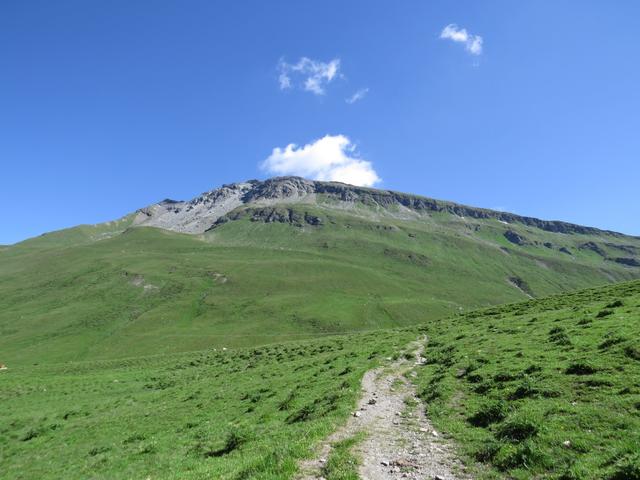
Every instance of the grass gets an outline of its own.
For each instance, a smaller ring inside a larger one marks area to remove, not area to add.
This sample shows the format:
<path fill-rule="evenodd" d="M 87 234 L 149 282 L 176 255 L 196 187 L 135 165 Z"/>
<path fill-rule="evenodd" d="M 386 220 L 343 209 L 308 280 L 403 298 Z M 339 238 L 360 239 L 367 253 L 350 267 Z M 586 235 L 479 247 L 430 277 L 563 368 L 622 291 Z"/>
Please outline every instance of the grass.
<path fill-rule="evenodd" d="M 297 227 L 286 224 L 254 222 L 246 218 L 228 222 L 203 236 L 184 235 L 150 228 L 129 228 L 130 218 L 108 224 L 79 227 L 43 236 L 0 250 L 0 361 L 12 365 L 120 358 L 132 356 L 184 352 L 213 347 L 236 348 L 382 328 L 411 325 L 486 306 L 523 300 L 530 294 L 541 296 L 640 276 L 640 269 L 620 265 L 577 247 L 588 241 L 597 241 L 614 254 L 612 244 L 640 244 L 636 238 L 610 235 L 561 235 L 516 225 L 504 225 L 494 220 L 466 219 L 443 213 L 411 220 L 382 216 L 363 207 L 355 213 L 322 206 L 305 206 L 304 210 L 323 218 L 322 226 Z M 527 245 L 513 245 L 503 237 L 506 229 L 517 229 L 527 240 Z M 558 251 L 559 244 L 574 252 L 573 257 Z M 544 246 L 545 241 L 555 244 L 553 250 Z"/>
<path fill-rule="evenodd" d="M 419 369 L 419 393 L 427 404 L 428 414 L 439 429 L 452 435 L 469 464 L 479 462 L 488 465 L 488 469 L 479 470 L 478 478 L 629 479 L 640 477 L 640 359 L 640 281 L 483 310 L 428 324 L 427 365 Z"/>
<path fill-rule="evenodd" d="M 338 442 L 332 445 L 332 449 L 328 459 L 322 470 L 323 477 L 327 480 L 357 480 L 360 478 L 358 474 L 358 468 L 360 460 L 353 451 L 355 446 L 363 440 L 363 434 L 358 434 L 354 436 Z"/>
<path fill-rule="evenodd" d="M 347 419 L 357 399 L 363 372 L 401 355 L 407 344 L 426 333 L 425 365 L 416 367 L 418 390 L 436 427 L 455 441 L 464 460 L 476 470 L 476 478 L 555 479 L 637 479 L 640 443 L 640 281 L 475 311 L 411 327 L 236 349 L 210 349 L 202 351 L 120 359 L 17 366 L 1 373 L 0 468 L 5 478 L 64 478 L 241 479 L 292 479 L 298 460 L 312 454 L 314 445 Z M 356 438 L 337 444 L 323 472 L 328 479 L 353 479 L 359 460 L 352 454 Z"/>
<path fill-rule="evenodd" d="M 0 400 L 3 406 L 0 416 L 0 470 L 3 478 L 80 479 L 84 478 L 221 479 L 289 479 L 296 470 L 297 460 L 310 455 L 314 444 L 347 418 L 359 395 L 361 375 L 417 336 L 416 330 L 398 330 L 392 335 L 360 334 L 246 349 L 207 351 L 130 359 L 15 368 L 1 373 Z M 353 442 L 339 444 L 327 464 L 327 479 L 347 479 L 356 464 L 348 451 Z"/>

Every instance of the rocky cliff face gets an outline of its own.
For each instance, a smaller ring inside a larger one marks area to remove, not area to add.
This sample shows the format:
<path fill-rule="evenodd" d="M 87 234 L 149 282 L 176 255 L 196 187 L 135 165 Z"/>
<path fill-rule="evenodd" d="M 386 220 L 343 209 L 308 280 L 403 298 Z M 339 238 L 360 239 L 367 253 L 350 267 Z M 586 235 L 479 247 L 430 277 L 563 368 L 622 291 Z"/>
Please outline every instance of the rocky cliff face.
<path fill-rule="evenodd" d="M 291 203 L 306 202 L 315 204 L 315 195 L 321 182 L 315 182 L 296 177 L 280 177 L 263 181 L 251 180 L 246 182 L 227 185 L 205 193 L 189 201 L 180 201 L 166 200 L 137 211 L 134 224 L 158 227 L 185 233 L 202 233 L 221 223 L 239 216 L 229 214 L 243 206 L 264 207 L 282 202 Z M 284 217 L 278 212 L 266 210 L 256 214 L 259 217 L 265 216 L 266 221 L 282 221 Z M 298 223 L 298 218 L 290 218 L 287 214 L 287 222 Z"/>
<path fill-rule="evenodd" d="M 466 206 L 444 201 L 386 190 L 358 187 L 337 182 L 325 182 L 308 180 L 298 177 L 276 177 L 265 181 L 251 180 L 246 182 L 227 185 L 205 193 L 189 201 L 166 200 L 137 211 L 134 224 L 157 227 L 185 233 L 202 233 L 230 218 L 229 214 L 243 206 L 256 208 L 275 205 L 279 203 L 317 203 L 320 197 L 349 205 L 362 204 L 389 211 L 400 209 L 405 209 L 420 214 L 427 214 L 431 212 L 442 212 L 464 217 L 483 219 L 494 219 L 508 223 L 518 223 L 556 233 L 607 234 L 620 237 L 620 234 L 558 221 L 549 221 L 502 212 Z M 288 215 L 286 220 L 291 223 L 301 223 L 296 219 L 290 219 Z M 281 220 L 283 215 L 277 214 L 274 218 Z"/>

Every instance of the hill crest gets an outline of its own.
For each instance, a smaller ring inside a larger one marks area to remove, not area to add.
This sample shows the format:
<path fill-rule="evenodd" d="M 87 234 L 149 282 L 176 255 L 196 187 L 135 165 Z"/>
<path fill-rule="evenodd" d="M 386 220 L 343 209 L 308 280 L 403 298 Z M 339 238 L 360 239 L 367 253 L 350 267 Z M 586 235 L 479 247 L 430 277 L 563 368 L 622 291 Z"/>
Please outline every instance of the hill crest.
<path fill-rule="evenodd" d="M 167 199 L 136 211 L 133 225 L 157 227 L 178 232 L 193 234 L 203 233 L 215 227 L 216 222 L 234 210 L 248 205 L 272 205 L 282 203 L 298 203 L 331 205 L 340 203 L 349 207 L 359 205 L 373 208 L 380 212 L 396 215 L 409 214 L 421 216 L 436 213 L 445 213 L 477 219 L 493 219 L 507 224 L 518 223 L 556 233 L 605 234 L 618 237 L 627 236 L 621 233 L 555 220 L 546 220 L 499 211 L 460 204 L 407 193 L 349 185 L 344 183 L 309 180 L 300 177 L 288 176 L 268 179 L 263 181 L 255 180 L 224 185 L 204 193 L 188 201 L 179 201 Z"/>

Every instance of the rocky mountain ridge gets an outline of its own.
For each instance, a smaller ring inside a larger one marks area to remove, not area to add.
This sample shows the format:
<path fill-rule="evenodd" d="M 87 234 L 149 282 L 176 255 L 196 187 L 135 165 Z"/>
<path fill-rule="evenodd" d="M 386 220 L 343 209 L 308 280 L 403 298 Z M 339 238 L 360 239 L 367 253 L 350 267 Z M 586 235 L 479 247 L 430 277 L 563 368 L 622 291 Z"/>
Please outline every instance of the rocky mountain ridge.
<path fill-rule="evenodd" d="M 607 234 L 613 236 L 626 236 L 616 232 L 578 225 L 566 222 L 545 220 L 482 208 L 472 207 L 451 202 L 387 190 L 359 187 L 338 182 L 313 181 L 298 177 L 274 177 L 265 181 L 254 180 L 226 185 L 204 193 L 188 201 L 177 201 L 168 199 L 135 212 L 134 225 L 157 227 L 179 232 L 193 234 L 203 233 L 226 219 L 228 214 L 244 206 L 256 207 L 274 205 L 280 203 L 301 203 L 316 204 L 321 198 L 338 203 L 343 202 L 348 205 L 361 204 L 389 212 L 400 209 L 410 211 L 420 215 L 426 215 L 434 213 L 447 213 L 462 217 L 478 219 L 493 219 L 506 223 L 518 223 L 550 232 L 570 234 Z"/>

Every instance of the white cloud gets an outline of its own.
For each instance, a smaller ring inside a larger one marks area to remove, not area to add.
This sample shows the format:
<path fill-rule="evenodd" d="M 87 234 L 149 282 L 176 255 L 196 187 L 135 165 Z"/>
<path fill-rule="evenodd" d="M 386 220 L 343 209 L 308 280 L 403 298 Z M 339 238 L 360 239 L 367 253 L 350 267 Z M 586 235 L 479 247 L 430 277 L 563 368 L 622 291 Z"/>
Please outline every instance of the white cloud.
<path fill-rule="evenodd" d="M 474 55 L 479 55 L 482 53 L 483 45 L 483 40 L 481 36 L 469 34 L 465 28 L 460 28 L 455 24 L 448 24 L 442 31 L 440 35 L 440 39 L 448 39 L 465 45 L 465 49 L 470 53 Z"/>
<path fill-rule="evenodd" d="M 369 88 L 364 88 L 357 91 L 351 96 L 345 99 L 346 103 L 351 104 L 352 104 L 362 99 L 368 94 L 369 90 Z"/>
<path fill-rule="evenodd" d="M 320 61 L 302 57 L 297 63 L 293 64 L 288 63 L 281 59 L 278 64 L 279 77 L 278 78 L 281 90 L 297 87 L 315 94 L 320 95 L 325 94 L 325 87 L 339 75 L 340 63 L 340 59 L 337 58 L 325 63 Z"/>
<path fill-rule="evenodd" d="M 280 87 L 282 90 L 291 88 L 292 87 L 291 83 L 291 79 L 289 77 L 286 73 L 281 73 L 279 76 L 279 81 Z"/>
<path fill-rule="evenodd" d="M 260 168 L 272 174 L 281 175 L 295 175 L 323 181 L 337 181 L 360 186 L 373 186 L 381 181 L 374 169 L 372 163 L 364 159 L 358 157 L 356 146 L 345 135 L 327 135 L 311 143 L 300 147 L 294 144 L 290 144 L 283 148 L 275 147 L 268 158 L 261 163 Z"/>

